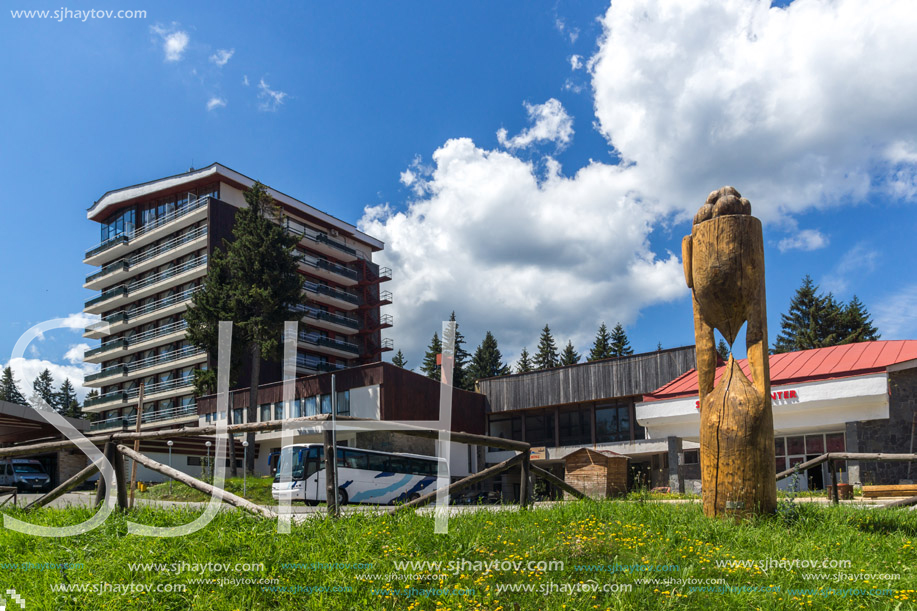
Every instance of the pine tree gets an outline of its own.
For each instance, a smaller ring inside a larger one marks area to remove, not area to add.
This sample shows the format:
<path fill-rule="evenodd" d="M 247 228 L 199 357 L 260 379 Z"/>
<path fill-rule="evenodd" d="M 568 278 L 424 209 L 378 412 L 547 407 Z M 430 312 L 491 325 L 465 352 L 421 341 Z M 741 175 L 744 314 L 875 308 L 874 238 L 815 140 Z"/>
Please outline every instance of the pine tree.
<path fill-rule="evenodd" d="M 878 330 L 873 324 L 870 316 L 864 304 L 854 295 L 839 315 L 839 328 L 837 334 L 840 344 L 868 341 L 877 341 L 880 337 Z"/>
<path fill-rule="evenodd" d="M 533 370 L 533 366 L 527 349 L 524 346 L 523 348 L 516 366 L 516 373 L 524 373 L 529 372 Z"/>
<path fill-rule="evenodd" d="M 400 368 L 406 368 L 408 360 L 404 356 L 400 348 L 392 359 L 392 364 Z"/>
<path fill-rule="evenodd" d="M 472 383 L 480 379 L 499 376 L 506 375 L 510 372 L 509 368 L 503 363 L 502 356 L 498 346 L 498 342 L 490 331 L 487 331 L 485 337 L 482 342 L 475 351 L 474 355 L 468 368 L 468 377 L 471 379 Z"/>
<path fill-rule="evenodd" d="M 730 349 L 728 345 L 725 340 L 721 338 L 718 343 L 716 349 L 717 354 L 722 360 L 727 361 L 730 353 Z"/>
<path fill-rule="evenodd" d="M 437 362 L 437 356 L 441 354 L 442 350 L 442 344 L 437 333 L 434 333 L 432 340 L 426 352 L 420 368 L 423 373 L 429 378 L 434 380 L 439 381 L 441 377 L 440 371 L 441 367 Z"/>
<path fill-rule="evenodd" d="M 533 359 L 533 364 L 535 369 L 546 369 L 556 367 L 559 362 L 555 341 L 548 325 L 546 324 L 541 334 L 538 345 L 538 350 Z"/>
<path fill-rule="evenodd" d="M 213 359 L 217 352 L 218 321 L 233 320 L 233 344 L 245 347 L 240 353 L 246 356 L 250 370 L 250 392 L 248 416 L 250 422 L 257 421 L 258 393 L 261 360 L 278 361 L 281 356 L 284 322 L 300 318 L 294 308 L 302 302 L 302 283 L 294 250 L 299 239 L 285 231 L 280 224 L 281 213 L 263 183 L 256 182 L 244 194 L 247 206 L 236 211 L 232 231 L 233 241 L 223 245 L 224 254 L 214 256 L 202 289 L 195 294 L 192 307 L 185 315 L 188 325 L 188 338 L 194 344 L 207 350 Z M 246 471 L 253 472 L 255 463 L 254 452 L 249 452 Z M 250 448 L 255 446 L 255 432 L 249 432 L 247 438 Z M 235 470 L 235 459 L 230 455 L 231 468 Z"/>
<path fill-rule="evenodd" d="M 608 358 L 612 356 L 611 351 L 611 337 L 604 322 L 602 322 L 599 328 L 592 348 L 587 359 L 589 361 L 593 361 Z"/>
<path fill-rule="evenodd" d="M 46 367 L 33 382 L 33 390 L 32 401 L 33 405 L 42 403 L 58 412 L 62 411 L 58 406 L 56 400 L 53 376 Z"/>
<path fill-rule="evenodd" d="M 450 321 L 455 322 L 454 356 L 453 375 L 453 387 L 465 390 L 473 390 L 474 385 L 474 381 L 467 371 L 470 355 L 465 348 L 466 341 L 459 329 L 459 325 L 456 321 L 456 316 L 454 310 L 450 316 Z"/>
<path fill-rule="evenodd" d="M 57 392 L 55 398 L 58 409 L 62 415 L 79 419 L 82 415 L 82 410 L 77 398 L 75 390 L 69 379 L 70 378 L 66 378 Z"/>
<path fill-rule="evenodd" d="M 791 301 L 788 313 L 781 315 L 781 330 L 775 341 L 774 352 L 779 353 L 818 348 L 836 344 L 836 330 L 838 325 L 837 306 L 832 296 L 820 296 L 817 292 L 818 287 L 807 274 Z"/>
<path fill-rule="evenodd" d="M 18 387 L 18 383 L 15 379 L 11 367 L 7 366 L 3 371 L 0 381 L 0 400 L 27 406 L 28 402 Z"/>
<path fill-rule="evenodd" d="M 582 356 L 575 351 L 572 340 L 568 340 L 568 343 L 563 351 L 561 352 L 559 364 L 562 366 L 567 366 L 577 364 Z"/>
<path fill-rule="evenodd" d="M 633 350 L 629 343 L 629 341 L 623 327 L 620 323 L 617 323 L 611 334 L 611 343 L 610 347 L 611 351 L 611 356 L 621 357 L 633 354 Z"/>

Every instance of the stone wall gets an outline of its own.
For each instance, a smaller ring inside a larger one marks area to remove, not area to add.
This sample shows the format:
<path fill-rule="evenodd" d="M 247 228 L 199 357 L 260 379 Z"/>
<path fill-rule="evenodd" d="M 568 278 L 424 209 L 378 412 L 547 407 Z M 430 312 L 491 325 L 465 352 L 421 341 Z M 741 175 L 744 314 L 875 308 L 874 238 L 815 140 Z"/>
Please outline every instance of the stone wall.
<path fill-rule="evenodd" d="M 57 480 L 54 484 L 55 486 L 65 481 L 86 467 L 88 463 L 86 455 L 80 449 L 66 449 L 58 452 L 58 457 Z"/>
<path fill-rule="evenodd" d="M 863 452 L 910 453 L 912 430 L 914 415 L 917 410 L 917 368 L 889 373 L 889 419 L 864 421 L 849 423 L 847 428 L 848 446 L 854 445 L 856 451 Z M 878 484 L 898 484 L 901 479 L 917 479 L 917 464 L 912 464 L 908 477 L 908 462 L 893 462 L 859 461 L 859 480 L 863 485 Z M 850 468 L 853 477 L 854 468 Z"/>

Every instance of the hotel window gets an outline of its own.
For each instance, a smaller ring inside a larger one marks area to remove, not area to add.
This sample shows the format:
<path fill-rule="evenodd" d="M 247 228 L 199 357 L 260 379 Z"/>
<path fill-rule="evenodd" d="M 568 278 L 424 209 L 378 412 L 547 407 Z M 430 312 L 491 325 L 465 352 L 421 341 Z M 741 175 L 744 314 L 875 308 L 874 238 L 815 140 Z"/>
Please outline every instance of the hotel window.
<path fill-rule="evenodd" d="M 280 420 L 284 419 L 284 406 L 282 402 L 278 402 L 274 404 L 274 420 Z"/>
<path fill-rule="evenodd" d="M 587 409 L 566 410 L 561 411 L 559 415 L 559 422 L 560 446 L 588 444 L 592 442 L 591 415 L 591 410 Z"/>
<path fill-rule="evenodd" d="M 233 424 L 240 424 L 244 423 L 244 410 L 240 408 L 235 408 L 237 409 L 233 409 Z"/>
<path fill-rule="evenodd" d="M 336 408 L 338 414 L 346 415 L 350 415 L 350 399 L 349 390 L 345 390 L 337 393 L 337 404 Z"/>
<path fill-rule="evenodd" d="M 302 399 L 295 399 L 292 404 L 292 408 L 291 415 L 292 418 L 298 418 L 302 416 Z"/>
<path fill-rule="evenodd" d="M 540 410 L 535 412 L 525 414 L 525 441 L 536 446 L 549 446 L 553 447 L 555 444 L 555 415 L 553 411 L 547 410 Z"/>
<path fill-rule="evenodd" d="M 317 402 L 315 396 L 310 396 L 303 399 L 305 411 L 305 416 L 314 416 L 318 414 L 317 409 Z"/>
<path fill-rule="evenodd" d="M 261 404 L 260 407 L 260 422 L 266 422 L 270 420 L 271 410 L 271 404 Z"/>
<path fill-rule="evenodd" d="M 630 424 L 629 405 L 620 403 L 615 405 L 604 405 L 596 407 L 596 443 L 625 441 L 630 440 Z"/>
<path fill-rule="evenodd" d="M 320 399 L 321 409 L 321 414 L 330 414 L 332 411 L 331 394 L 323 394 Z"/>
<path fill-rule="evenodd" d="M 509 439 L 522 441 L 522 418 L 518 415 L 510 416 L 491 417 L 489 425 L 490 432 L 490 436 L 505 439 Z"/>

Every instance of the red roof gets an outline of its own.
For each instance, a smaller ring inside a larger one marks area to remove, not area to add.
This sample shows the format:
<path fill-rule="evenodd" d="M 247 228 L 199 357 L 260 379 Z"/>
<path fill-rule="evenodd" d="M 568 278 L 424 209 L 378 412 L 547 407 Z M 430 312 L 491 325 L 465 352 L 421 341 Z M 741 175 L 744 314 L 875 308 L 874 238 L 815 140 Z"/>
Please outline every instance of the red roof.
<path fill-rule="evenodd" d="M 779 354 L 770 355 L 770 373 L 772 386 L 779 386 L 794 382 L 803 382 L 850 377 L 885 371 L 891 365 L 917 359 L 917 340 L 894 340 L 865 342 Z M 698 380 L 696 370 L 692 370 L 642 398 L 646 402 L 693 396 L 698 395 Z M 750 369 L 746 358 L 737 362 L 745 374 L 750 377 Z M 725 369 L 724 365 L 717 368 L 715 381 L 718 382 Z"/>

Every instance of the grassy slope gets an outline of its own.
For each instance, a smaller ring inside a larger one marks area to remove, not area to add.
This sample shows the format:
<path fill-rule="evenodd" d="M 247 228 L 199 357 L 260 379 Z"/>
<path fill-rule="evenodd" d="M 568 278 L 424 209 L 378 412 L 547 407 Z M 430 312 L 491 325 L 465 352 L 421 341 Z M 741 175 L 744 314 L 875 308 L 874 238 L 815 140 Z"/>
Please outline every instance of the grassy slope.
<path fill-rule="evenodd" d="M 793 520 L 776 517 L 738 524 L 704 518 L 698 505 L 608 502 L 574 502 L 526 512 L 479 512 L 450 519 L 448 535 L 434 535 L 432 518 L 411 513 L 385 517 L 356 515 L 335 521 L 315 519 L 294 527 L 291 535 L 277 535 L 277 524 L 233 512 L 221 512 L 204 530 L 179 538 L 147 538 L 126 534 L 126 517 L 114 513 L 101 527 L 83 536 L 56 539 L 31 537 L 0 528 L 0 562 L 84 563 L 84 567 L 61 570 L 0 570 L 3 589 L 14 588 L 28 601 L 27 609 L 388 609 L 707 609 L 715 605 L 722 609 L 911 609 L 917 587 L 917 512 L 800 505 Z M 440 582 L 417 582 L 382 579 L 372 583 L 356 579 L 365 570 L 341 569 L 323 570 L 285 569 L 282 564 L 316 562 L 373 563 L 372 573 L 396 573 L 395 560 L 475 561 L 527 559 L 565 561 L 565 570 L 542 573 L 463 571 Z M 839 584 L 803 580 L 805 570 L 716 568 L 716 559 L 851 559 L 847 573 L 900 573 L 894 596 L 791 596 L 785 588 L 884 588 L 888 584 L 856 580 Z M 634 585 L 632 593 L 497 593 L 496 584 L 632 583 L 645 577 L 724 578 L 730 586 L 780 586 L 782 593 L 700 593 L 665 585 Z M 342 586 L 351 592 L 299 593 L 269 591 L 260 585 L 187 585 L 187 592 L 135 594 L 52 593 L 52 585 L 60 583 L 186 583 L 197 578 L 275 578 L 281 586 Z M 264 563 L 265 570 L 243 573 L 131 572 L 128 562 L 181 563 L 235 562 Z M 475 596 L 373 596 L 371 587 L 474 588 Z M 89 509 L 42 510 L 29 515 L 14 509 L 18 518 L 49 525 L 74 524 L 91 516 Z M 634 574 L 584 571 L 575 566 L 616 563 L 623 564 L 678 564 L 679 572 Z M 134 521 L 158 526 L 188 523 L 200 513 L 143 508 L 130 515 Z"/>
<path fill-rule="evenodd" d="M 166 482 L 153 485 L 142 493 L 136 493 L 140 499 L 206 502 L 209 500 L 209 496 L 182 483 L 175 481 L 172 485 L 170 495 L 170 484 Z M 273 478 L 265 477 L 249 477 L 245 483 L 245 498 L 255 503 L 263 505 L 277 505 L 276 501 L 272 498 L 271 489 Z M 239 496 L 243 496 L 243 477 L 231 478 L 227 477 L 223 489 Z"/>

